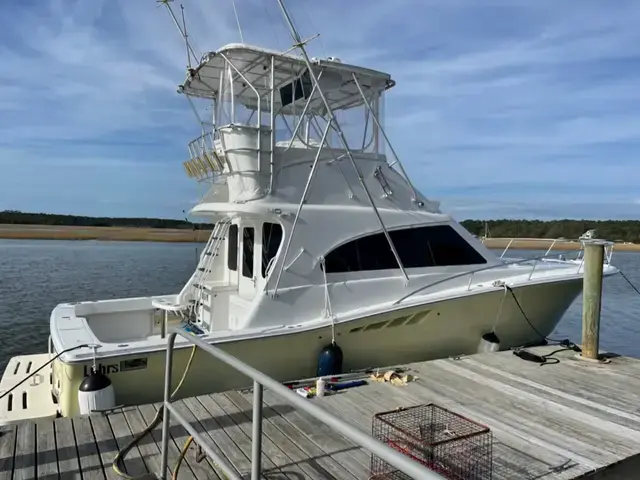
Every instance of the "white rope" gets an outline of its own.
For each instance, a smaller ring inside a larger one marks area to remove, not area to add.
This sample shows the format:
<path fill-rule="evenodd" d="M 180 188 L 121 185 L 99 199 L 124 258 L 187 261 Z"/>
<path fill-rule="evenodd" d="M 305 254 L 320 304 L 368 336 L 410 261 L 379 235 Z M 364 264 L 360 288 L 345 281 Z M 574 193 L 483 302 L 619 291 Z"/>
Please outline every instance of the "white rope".
<path fill-rule="evenodd" d="M 493 323 L 492 332 L 496 333 L 495 332 L 495 329 L 499 321 L 503 308 L 504 303 L 507 293 L 507 284 L 502 284 L 504 292 L 503 295 L 494 324 Z"/>
<path fill-rule="evenodd" d="M 96 373 L 98 372 L 97 367 L 97 351 L 98 345 L 94 344 L 92 346 L 91 344 L 92 350 L 92 370 L 95 374 Z"/>
<path fill-rule="evenodd" d="M 325 301 L 325 315 L 329 317 L 331 321 L 332 343 L 335 343 L 335 320 L 332 311 L 329 292 L 328 285 L 326 270 L 326 265 L 325 258 L 322 256 L 320 260 L 324 279 Z"/>

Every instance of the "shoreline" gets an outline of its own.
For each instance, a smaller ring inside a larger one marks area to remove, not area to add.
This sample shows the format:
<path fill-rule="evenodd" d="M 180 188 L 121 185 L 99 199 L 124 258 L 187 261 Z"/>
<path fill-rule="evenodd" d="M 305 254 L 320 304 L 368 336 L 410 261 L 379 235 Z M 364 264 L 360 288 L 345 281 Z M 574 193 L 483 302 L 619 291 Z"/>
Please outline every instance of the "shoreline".
<path fill-rule="evenodd" d="M 58 225 L 33 225 L 11 224 L 0 224 L 0 239 L 10 240 L 55 240 L 88 241 L 94 240 L 105 241 L 128 241 L 182 243 L 205 243 L 211 234 L 211 230 L 200 230 L 165 228 L 129 227 L 97 227 Z"/>
<path fill-rule="evenodd" d="M 211 230 L 199 230 L 168 228 L 124 227 L 94 227 L 59 225 L 0 224 L 0 239 L 27 240 L 59 240 L 88 241 L 92 240 L 107 241 L 128 241 L 182 243 L 205 243 L 211 234 Z M 554 239 L 524 238 L 514 239 L 509 249 L 524 250 L 548 250 Z M 555 243 L 552 251 L 571 251 L 580 249 L 580 243 L 576 241 L 562 240 Z M 489 238 L 484 240 L 484 244 L 489 248 L 496 249 L 505 249 L 512 238 Z M 640 244 L 615 243 L 613 251 L 631 251 L 640 252 Z"/>

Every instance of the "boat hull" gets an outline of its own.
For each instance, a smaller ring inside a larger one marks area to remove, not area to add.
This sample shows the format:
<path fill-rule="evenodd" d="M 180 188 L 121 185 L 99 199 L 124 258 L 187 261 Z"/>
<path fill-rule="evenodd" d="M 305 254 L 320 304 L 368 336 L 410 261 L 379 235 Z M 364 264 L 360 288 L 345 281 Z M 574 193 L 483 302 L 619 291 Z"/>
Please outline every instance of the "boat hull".
<path fill-rule="evenodd" d="M 495 330 L 502 349 L 541 341 L 540 334 L 549 336 L 582 288 L 581 278 L 542 284 L 530 284 L 513 290 L 533 327 L 527 321 L 509 293 L 504 291 L 483 292 L 363 318 L 336 325 L 336 341 L 344 353 L 343 371 L 402 364 L 450 356 L 476 353 L 482 335 Z M 331 328 L 325 327 L 321 329 L 215 344 L 225 351 L 279 381 L 285 381 L 315 376 L 319 351 L 331 342 Z M 117 404 L 122 405 L 162 402 L 165 361 L 165 349 L 151 353 L 99 359 L 98 368 L 109 376 L 115 389 Z M 252 386 L 251 380 L 204 352 L 198 351 L 176 399 Z M 53 367 L 54 385 L 62 416 L 71 416 L 79 414 L 77 396 L 78 386 L 91 367 L 91 363 L 72 364 L 56 361 Z M 190 357 L 191 347 L 175 349 L 173 365 L 173 389 L 177 385 Z"/>

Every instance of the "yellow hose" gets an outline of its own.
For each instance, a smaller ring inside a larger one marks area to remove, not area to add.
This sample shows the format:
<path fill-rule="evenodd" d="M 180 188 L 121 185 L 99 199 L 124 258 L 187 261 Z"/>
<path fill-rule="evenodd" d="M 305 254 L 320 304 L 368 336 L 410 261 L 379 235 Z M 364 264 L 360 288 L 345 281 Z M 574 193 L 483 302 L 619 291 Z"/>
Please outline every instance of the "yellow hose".
<path fill-rule="evenodd" d="M 193 441 L 193 437 L 189 436 L 186 441 L 184 445 L 176 462 L 176 465 L 173 473 L 172 480 L 177 480 L 178 476 L 178 472 L 181 465 L 184 459 L 189 448 Z M 228 478 L 224 472 L 218 470 L 219 466 L 215 463 L 210 460 L 211 465 L 218 476 L 226 480 L 228 480 Z M 196 463 L 201 460 L 196 459 Z"/>
<path fill-rule="evenodd" d="M 123 462 L 125 456 L 137 443 L 154 429 L 158 425 L 162 422 L 163 416 L 164 404 L 158 410 L 155 416 L 148 426 L 141 432 L 137 435 L 124 447 L 117 453 L 112 463 L 112 467 L 115 473 L 126 480 L 141 480 L 149 477 L 147 475 L 137 477 L 131 476 L 125 473 L 120 467 L 120 463 Z M 190 356 L 182 376 L 178 384 L 170 396 L 171 401 L 178 392 L 184 383 L 196 354 L 197 347 L 194 345 Z M 173 478 L 177 478 L 177 473 L 185 455 L 193 439 L 189 437 L 177 461 Z"/>
<path fill-rule="evenodd" d="M 177 480 L 178 476 L 179 469 L 184 458 L 185 458 L 187 451 L 193 440 L 193 436 L 189 436 L 182 449 L 179 456 L 174 469 L 172 478 L 173 480 Z"/>

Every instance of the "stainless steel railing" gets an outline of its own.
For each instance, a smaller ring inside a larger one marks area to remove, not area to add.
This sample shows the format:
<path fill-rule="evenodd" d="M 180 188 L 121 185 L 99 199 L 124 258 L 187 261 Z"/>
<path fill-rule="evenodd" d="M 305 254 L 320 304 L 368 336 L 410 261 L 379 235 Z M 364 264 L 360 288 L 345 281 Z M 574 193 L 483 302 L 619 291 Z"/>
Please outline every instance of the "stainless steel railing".
<path fill-rule="evenodd" d="M 550 244 L 543 257 L 547 257 L 557 244 L 573 244 L 580 243 L 580 247 L 574 260 L 580 260 L 581 257 L 584 250 L 584 240 L 580 239 L 574 240 L 561 238 L 551 239 L 523 238 L 514 237 L 509 239 L 509 242 L 502 252 L 499 258 L 503 258 L 515 242 L 516 245 L 526 243 L 526 242 L 538 244 L 544 242 Z M 609 241 L 605 247 L 605 261 L 610 265 L 613 252 L 614 243 Z M 487 239 L 482 239 L 483 245 Z"/>
<path fill-rule="evenodd" d="M 422 480 L 445 480 L 442 476 L 430 470 L 364 432 L 352 424 L 330 413 L 312 402 L 301 397 L 274 379 L 257 370 L 231 355 L 178 328 L 174 328 L 168 336 L 166 358 L 164 394 L 164 412 L 162 432 L 162 457 L 160 479 L 167 480 L 169 433 L 171 415 L 183 426 L 203 450 L 219 467 L 230 480 L 243 480 L 239 473 L 214 451 L 211 445 L 179 412 L 171 403 L 171 389 L 173 353 L 176 336 L 179 335 L 225 364 L 253 380 L 252 447 L 251 470 L 251 480 L 258 480 L 261 476 L 261 459 L 263 388 L 267 388 L 300 410 L 329 426 L 357 445 L 371 452 L 412 478 Z"/>
<path fill-rule="evenodd" d="M 427 289 L 462 277 L 469 276 L 467 287 L 467 291 L 471 291 L 472 282 L 475 274 L 501 268 L 527 263 L 531 263 L 532 267 L 528 276 L 527 281 L 531 280 L 536 267 L 540 264 L 549 263 L 551 260 L 545 255 L 509 261 L 505 260 L 501 263 L 494 264 L 454 274 L 419 287 L 395 301 L 392 305 L 397 305 L 409 298 Z M 582 260 L 578 265 L 576 272 L 577 275 L 583 267 Z M 557 261 L 560 263 L 571 265 L 569 261 Z"/>

